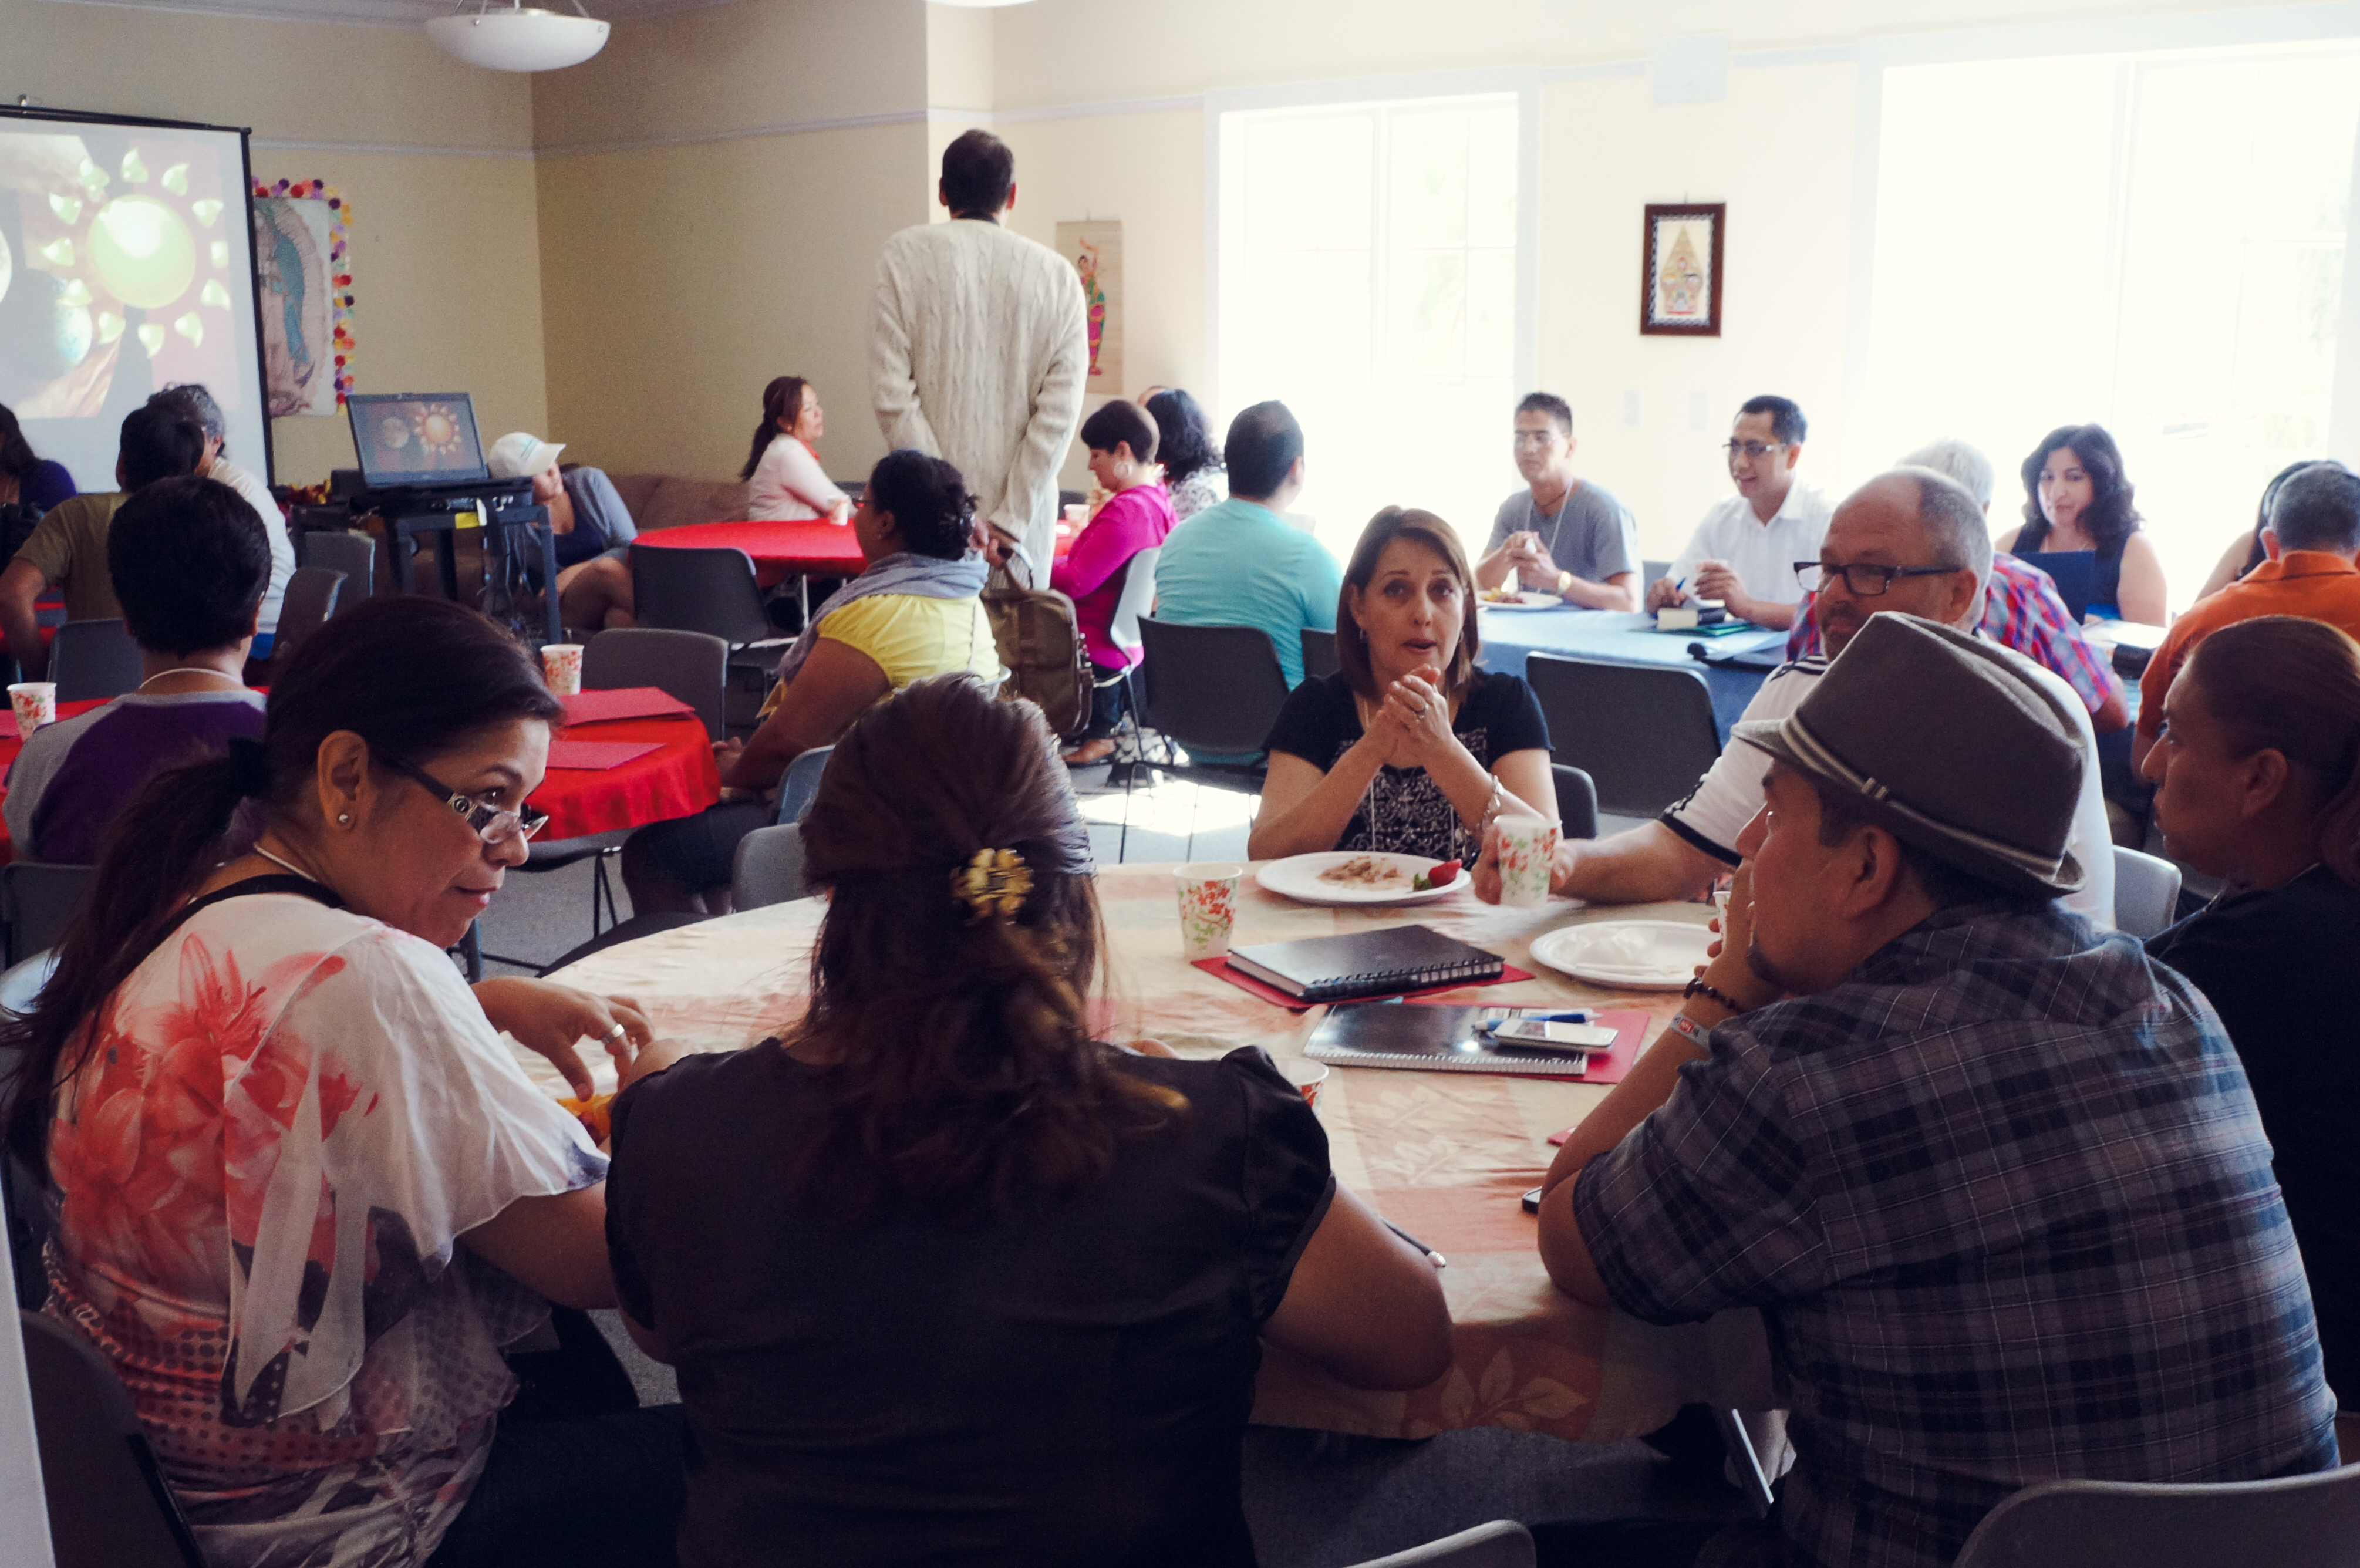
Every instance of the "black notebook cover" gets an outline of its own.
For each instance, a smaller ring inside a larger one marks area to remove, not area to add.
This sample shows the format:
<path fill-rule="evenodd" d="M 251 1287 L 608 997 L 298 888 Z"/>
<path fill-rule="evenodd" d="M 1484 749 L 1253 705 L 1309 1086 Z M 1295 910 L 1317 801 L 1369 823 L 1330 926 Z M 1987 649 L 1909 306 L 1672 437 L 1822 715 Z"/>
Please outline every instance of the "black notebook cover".
<path fill-rule="evenodd" d="M 1498 978 L 1505 967 L 1502 958 L 1415 923 L 1350 934 L 1232 949 L 1227 956 L 1229 965 L 1299 1000 L 1319 1002 L 1390 995 L 1415 988 Z"/>

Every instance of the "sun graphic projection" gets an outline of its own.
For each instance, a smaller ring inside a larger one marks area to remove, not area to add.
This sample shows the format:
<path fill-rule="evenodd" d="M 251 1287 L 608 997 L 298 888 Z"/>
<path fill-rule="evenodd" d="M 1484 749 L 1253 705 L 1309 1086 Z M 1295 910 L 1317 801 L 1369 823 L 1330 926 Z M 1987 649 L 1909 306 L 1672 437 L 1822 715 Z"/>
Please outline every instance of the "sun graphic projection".
<path fill-rule="evenodd" d="M 430 402 L 420 406 L 412 420 L 415 436 L 423 452 L 432 459 L 445 460 L 459 455 L 464 444 L 464 430 L 454 412 L 448 404 Z"/>

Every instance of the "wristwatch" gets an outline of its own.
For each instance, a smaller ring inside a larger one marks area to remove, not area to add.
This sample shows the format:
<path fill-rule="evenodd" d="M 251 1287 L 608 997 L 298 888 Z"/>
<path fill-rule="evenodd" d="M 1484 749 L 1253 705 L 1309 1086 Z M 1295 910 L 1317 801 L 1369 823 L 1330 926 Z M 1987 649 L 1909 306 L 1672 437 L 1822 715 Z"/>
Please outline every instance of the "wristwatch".
<path fill-rule="evenodd" d="M 1567 594 L 1571 584 L 1575 580 L 1575 574 L 1569 571 L 1561 569 L 1558 574 L 1556 589 L 1557 595 L 1562 598 Z"/>

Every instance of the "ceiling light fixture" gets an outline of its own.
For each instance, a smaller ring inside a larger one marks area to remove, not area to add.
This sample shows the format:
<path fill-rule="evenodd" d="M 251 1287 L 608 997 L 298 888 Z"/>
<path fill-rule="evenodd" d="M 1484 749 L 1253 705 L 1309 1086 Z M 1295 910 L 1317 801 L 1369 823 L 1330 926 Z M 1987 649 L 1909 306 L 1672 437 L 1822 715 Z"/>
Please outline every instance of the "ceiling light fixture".
<path fill-rule="evenodd" d="M 610 24 L 590 17 L 574 0 L 575 16 L 522 5 L 521 0 L 513 0 L 504 8 L 487 0 L 476 0 L 474 8 L 427 20 L 424 27 L 432 41 L 443 51 L 465 62 L 486 69 L 527 72 L 560 69 L 581 63 L 597 53 L 606 40 Z"/>

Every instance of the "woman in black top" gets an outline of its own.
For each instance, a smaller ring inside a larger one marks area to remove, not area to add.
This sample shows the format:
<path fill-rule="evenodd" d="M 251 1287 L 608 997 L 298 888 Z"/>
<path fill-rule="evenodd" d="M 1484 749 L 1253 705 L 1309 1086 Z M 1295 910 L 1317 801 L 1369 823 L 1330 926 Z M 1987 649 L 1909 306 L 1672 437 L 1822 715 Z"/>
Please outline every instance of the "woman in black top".
<path fill-rule="evenodd" d="M 1419 1388 L 1446 1368 L 1451 1334 L 1434 1267 L 1334 1183 L 1317 1117 L 1257 1050 L 1210 1062 L 1133 1054 L 1090 1039 L 1086 1008 L 1101 937 L 1084 823 L 1037 709 L 997 702 L 969 676 L 918 681 L 860 720 L 838 744 L 803 828 L 807 876 L 831 896 L 813 959 L 810 1011 L 785 1037 L 731 1055 L 696 1056 L 635 1085 L 615 1105 L 608 1234 L 628 1325 L 650 1352 L 678 1366 L 693 1460 L 679 1557 L 690 1568 L 740 1564 L 1251 1565 L 1240 1494 L 1240 1442 L 1264 1338 L 1363 1387 Z"/>
<path fill-rule="evenodd" d="M 2148 940 L 2149 954 L 2186 975 L 2212 1000 L 2245 1063 L 2311 1283 L 2328 1379 L 2345 1412 L 2360 1412 L 2360 1031 L 2352 1003 L 2353 975 L 2360 965 L 2360 645 L 2335 626 L 2294 617 L 2259 617 L 2213 631 L 2182 666 L 2166 699 L 2164 732 L 2142 769 L 2158 787 L 2154 806 L 2174 855 L 2228 885 L 2210 906 Z M 2360 1446 L 2360 1413 L 2338 1418 L 2347 1453 Z"/>
<path fill-rule="evenodd" d="M 1546 726 L 1531 689 L 1519 677 L 1475 670 L 1480 644 L 1472 573 L 1455 529 L 1432 513 L 1391 506 L 1369 523 L 1344 573 L 1337 617 L 1338 675 L 1306 680 L 1291 693 L 1267 740 L 1270 765 L 1248 852 L 1255 860 L 1329 850 L 1371 850 L 1472 862 L 1487 824 L 1500 814 L 1557 817 Z"/>
<path fill-rule="evenodd" d="M 2071 611 L 2158 626 L 2167 624 L 2166 583 L 2159 557 L 2144 532 L 2118 446 L 2102 426 L 2092 424 L 2053 430 L 2021 465 L 2025 491 L 2024 523 L 1997 540 L 1996 548 L 2059 575 L 2044 557 L 2086 554 L 2092 558 L 2089 590 L 2077 595 L 2060 576 L 2060 591 Z"/>

